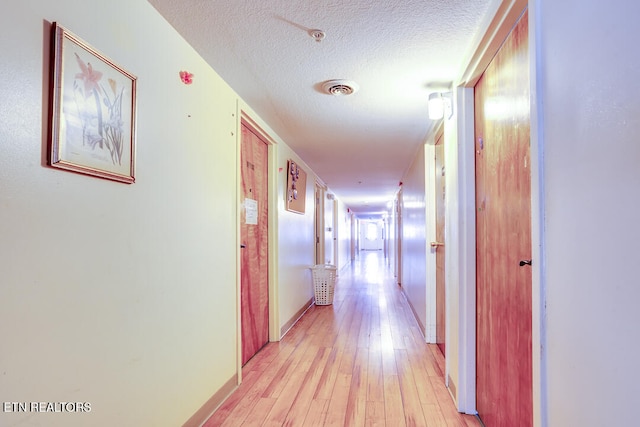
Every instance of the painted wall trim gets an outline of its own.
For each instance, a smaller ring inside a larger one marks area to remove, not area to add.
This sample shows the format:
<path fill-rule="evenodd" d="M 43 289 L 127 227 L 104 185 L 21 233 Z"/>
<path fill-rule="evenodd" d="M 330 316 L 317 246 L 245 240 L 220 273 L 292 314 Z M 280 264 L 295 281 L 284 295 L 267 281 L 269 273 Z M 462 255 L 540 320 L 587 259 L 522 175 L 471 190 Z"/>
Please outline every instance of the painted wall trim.
<path fill-rule="evenodd" d="M 237 381 L 239 385 L 242 381 L 242 336 L 241 313 L 241 246 L 241 215 L 240 210 L 242 205 L 241 196 L 242 192 L 241 161 L 241 139 L 242 135 L 241 124 L 241 113 L 240 100 L 236 99 L 236 109 L 234 117 L 235 121 L 236 158 L 236 204 L 237 208 L 236 215 L 236 306 L 236 363 Z"/>
<path fill-rule="evenodd" d="M 542 37 L 539 19 L 539 3 L 534 1 L 529 11 L 529 53 L 530 75 L 530 127 L 531 137 L 530 144 L 531 156 L 531 229 L 532 259 L 536 261 L 532 266 L 532 360 L 533 376 L 532 380 L 533 390 L 533 426 L 538 427 L 548 426 L 547 391 L 547 378 L 546 313 L 545 235 L 543 222 L 545 209 L 544 164 L 544 126 L 543 103 L 538 88 L 544 87 L 542 82 L 544 65 L 539 49 Z"/>
<path fill-rule="evenodd" d="M 188 419 L 183 425 L 183 427 L 201 427 L 211 416 L 237 388 L 239 383 L 237 375 L 233 375 L 222 387 L 203 404 L 201 408 Z"/>
<path fill-rule="evenodd" d="M 495 55 L 528 4 L 528 0 L 506 0 L 500 2 L 495 13 L 482 37 L 478 42 L 478 46 L 469 59 L 466 67 L 458 80 L 459 85 L 467 87 L 473 87 L 479 79 Z"/>
<path fill-rule="evenodd" d="M 451 281 L 458 284 L 457 292 L 447 297 L 447 311 L 457 315 L 455 321 L 447 318 L 447 324 L 458 324 L 458 329 L 455 333 L 447 328 L 446 334 L 448 340 L 455 336 L 458 355 L 447 355 L 447 363 L 455 360 L 456 366 L 447 365 L 448 377 L 457 379 L 457 405 L 459 411 L 469 414 L 476 414 L 476 266 L 475 187 L 475 137 L 474 88 L 458 88 L 455 92 L 455 104 L 458 115 L 452 126 L 453 137 L 457 140 L 456 154 L 457 184 L 457 206 L 454 223 L 457 231 L 456 245 L 448 245 L 453 250 L 448 252 L 449 258 L 455 258 L 456 276 Z"/>
<path fill-rule="evenodd" d="M 268 172 L 269 192 L 269 213 L 268 217 L 269 227 L 269 277 L 269 338 L 271 342 L 279 341 L 281 336 L 279 328 L 280 322 L 279 285 L 279 260 L 278 217 L 278 145 L 274 143 L 268 146 L 268 154 L 269 168 Z"/>

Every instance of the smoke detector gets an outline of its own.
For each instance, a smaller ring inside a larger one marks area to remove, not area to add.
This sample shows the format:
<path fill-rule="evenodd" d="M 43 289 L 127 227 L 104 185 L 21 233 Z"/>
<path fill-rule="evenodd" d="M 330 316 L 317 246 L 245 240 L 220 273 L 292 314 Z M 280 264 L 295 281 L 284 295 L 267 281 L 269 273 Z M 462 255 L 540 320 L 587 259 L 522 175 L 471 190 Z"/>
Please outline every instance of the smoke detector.
<path fill-rule="evenodd" d="M 323 90 L 327 93 L 336 96 L 343 96 L 350 95 L 358 91 L 359 87 L 355 82 L 348 80 L 335 79 L 337 80 L 330 80 L 323 83 L 322 86 Z"/>

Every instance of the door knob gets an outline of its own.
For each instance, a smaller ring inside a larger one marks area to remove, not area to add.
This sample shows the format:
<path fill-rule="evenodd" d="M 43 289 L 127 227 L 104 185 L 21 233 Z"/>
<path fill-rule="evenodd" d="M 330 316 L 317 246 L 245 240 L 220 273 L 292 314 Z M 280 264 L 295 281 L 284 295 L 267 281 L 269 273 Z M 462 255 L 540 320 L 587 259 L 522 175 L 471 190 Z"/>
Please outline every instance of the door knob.
<path fill-rule="evenodd" d="M 430 243 L 430 244 L 432 248 L 436 248 L 440 246 L 444 246 L 444 244 L 445 243 L 441 242 L 434 241 Z"/>
<path fill-rule="evenodd" d="M 530 267 L 532 264 L 532 260 L 522 260 L 519 262 L 519 266 L 529 265 Z"/>
<path fill-rule="evenodd" d="M 241 244 L 240 247 L 242 249 L 246 248 L 246 245 L 245 244 Z"/>

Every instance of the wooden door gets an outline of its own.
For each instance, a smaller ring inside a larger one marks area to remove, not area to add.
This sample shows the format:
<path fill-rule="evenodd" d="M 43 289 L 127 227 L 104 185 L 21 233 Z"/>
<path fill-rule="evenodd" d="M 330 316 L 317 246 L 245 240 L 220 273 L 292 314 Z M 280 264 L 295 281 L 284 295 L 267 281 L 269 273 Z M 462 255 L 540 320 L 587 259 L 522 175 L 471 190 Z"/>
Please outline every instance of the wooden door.
<path fill-rule="evenodd" d="M 525 12 L 475 87 L 476 136 L 477 278 L 477 410 L 486 427 L 526 427 L 532 425 L 531 269 L 528 265 L 520 266 L 520 261 L 531 259 L 531 204 L 529 84 L 528 37 L 527 13 Z"/>
<path fill-rule="evenodd" d="M 243 205 L 241 216 L 241 242 L 243 246 L 241 250 L 241 309 L 242 361 L 243 365 L 268 342 L 269 313 L 268 308 L 268 171 L 268 146 L 255 132 L 243 123 L 241 145 L 241 166 Z"/>
<path fill-rule="evenodd" d="M 436 219 L 436 241 L 432 245 L 436 253 L 436 342 L 444 356 L 445 352 L 445 335 L 446 313 L 445 284 L 445 236 L 444 232 L 445 228 L 445 178 L 444 155 L 444 138 L 441 134 L 436 142 L 435 149 L 435 197 Z"/>

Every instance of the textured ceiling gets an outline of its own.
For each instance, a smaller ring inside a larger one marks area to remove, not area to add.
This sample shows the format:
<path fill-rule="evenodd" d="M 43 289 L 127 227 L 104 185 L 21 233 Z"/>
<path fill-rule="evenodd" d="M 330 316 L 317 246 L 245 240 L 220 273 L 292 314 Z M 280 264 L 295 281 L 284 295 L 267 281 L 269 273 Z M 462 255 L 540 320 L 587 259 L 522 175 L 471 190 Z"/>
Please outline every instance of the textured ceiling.
<path fill-rule="evenodd" d="M 488 19 L 500 2 L 496 0 L 320 0 L 316 1 L 272 0 L 148 0 L 219 74 L 320 177 L 338 197 L 360 216 L 367 218 L 383 211 L 398 189 L 399 181 L 434 125 L 427 117 L 427 98 L 429 93 L 459 77 L 466 61 L 471 55 Z M 357 93 L 342 98 L 321 93 L 321 83 L 332 78 L 354 80 L 361 87 Z M 319 43 L 310 36 L 311 29 L 321 29 L 327 34 L 325 39 Z"/>

